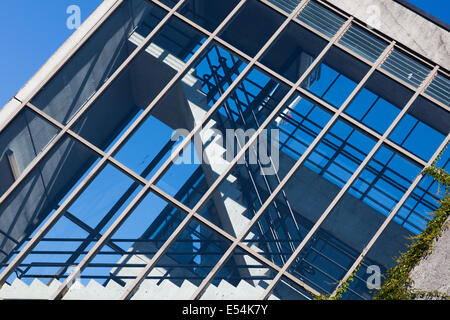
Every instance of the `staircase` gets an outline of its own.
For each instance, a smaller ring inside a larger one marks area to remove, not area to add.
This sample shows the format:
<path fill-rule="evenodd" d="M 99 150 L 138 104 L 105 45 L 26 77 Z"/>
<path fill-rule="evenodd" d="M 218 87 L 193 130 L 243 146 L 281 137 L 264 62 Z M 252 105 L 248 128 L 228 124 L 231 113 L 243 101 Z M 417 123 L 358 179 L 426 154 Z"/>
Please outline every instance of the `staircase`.
<path fill-rule="evenodd" d="M 167 278 L 167 273 L 166 269 L 155 267 L 148 276 L 154 278 L 144 280 L 132 299 L 141 300 L 176 299 L 189 299 L 198 287 L 188 280 L 180 280 L 176 283 Z M 217 285 L 209 284 L 200 299 L 212 300 L 237 299 L 259 299 L 268 285 L 264 280 L 255 280 L 267 274 L 268 268 L 248 268 L 247 280 L 242 280 L 235 286 L 222 279 Z M 242 203 L 242 193 L 237 184 L 237 178 L 230 174 L 222 184 L 219 189 L 221 197 L 220 204 L 222 217 L 229 219 L 233 230 L 235 234 L 240 234 L 250 220 L 243 215 L 247 209 Z M 3 285 L 0 289 L 0 299 L 49 299 L 57 290 L 62 283 L 55 278 L 47 284 L 35 278 L 29 285 L 17 277 L 12 283 Z M 225 150 L 219 141 L 224 141 L 213 129 L 219 127 L 215 120 L 209 120 L 200 134 L 201 143 L 208 146 L 204 150 L 204 155 L 208 160 L 210 175 L 210 179 L 214 179 L 225 171 L 230 164 L 225 158 Z M 92 279 L 86 285 L 77 280 L 62 299 L 67 300 L 118 300 L 124 292 L 125 288 L 112 280 L 103 285 Z M 195 70 L 191 69 L 182 79 L 185 97 L 190 108 L 195 122 L 201 120 L 206 113 L 205 107 L 206 95 L 199 90 L 199 81 L 195 76 Z M 182 69 L 184 62 L 152 43 L 145 51 L 177 71 Z M 124 282 L 129 285 L 131 281 L 129 277 L 135 277 L 140 273 L 140 268 L 125 267 L 114 268 L 109 272 L 119 278 L 128 277 Z M 145 264 L 149 262 L 149 258 L 138 253 L 130 256 L 123 256 L 118 263 L 133 264 Z M 136 252 L 158 250 L 136 243 L 130 250 Z M 141 35 L 134 33 L 128 40 L 138 46 L 144 39 Z M 256 261 L 248 256 L 242 256 L 241 263 L 248 265 L 255 265 Z M 193 276 L 187 271 L 182 274 L 169 273 L 172 277 L 176 276 L 187 279 Z M 257 252 L 262 251 L 253 244 L 252 249 Z M 279 299 L 273 294 L 269 299 Z M 252 238 L 254 235 L 250 233 L 246 239 Z M 175 264 L 174 260 L 165 262 Z M 165 260 L 170 259 L 164 256 Z"/>
<path fill-rule="evenodd" d="M 139 289 L 132 299 L 135 300 L 159 300 L 163 299 L 174 300 L 188 300 L 197 287 L 188 280 L 183 281 L 180 287 L 170 281 L 165 280 L 158 284 L 158 280 L 150 280 L 148 279 L 143 281 Z M 0 290 L 0 299 L 49 299 L 61 284 L 59 280 L 52 280 L 48 286 L 38 279 L 34 279 L 32 283 L 28 285 L 19 279 L 15 279 L 11 285 L 5 284 Z M 202 296 L 201 300 L 235 300 L 256 299 L 260 298 L 264 291 L 264 288 L 257 286 L 253 286 L 243 279 L 236 287 L 232 285 L 223 279 L 217 286 L 210 284 Z M 90 280 L 90 282 L 85 286 L 79 282 L 74 283 L 67 293 L 62 300 L 118 300 L 121 296 L 125 288 L 112 281 L 110 281 L 105 287 L 94 280 Z M 276 296 L 272 295 L 270 299 L 279 300 Z"/>

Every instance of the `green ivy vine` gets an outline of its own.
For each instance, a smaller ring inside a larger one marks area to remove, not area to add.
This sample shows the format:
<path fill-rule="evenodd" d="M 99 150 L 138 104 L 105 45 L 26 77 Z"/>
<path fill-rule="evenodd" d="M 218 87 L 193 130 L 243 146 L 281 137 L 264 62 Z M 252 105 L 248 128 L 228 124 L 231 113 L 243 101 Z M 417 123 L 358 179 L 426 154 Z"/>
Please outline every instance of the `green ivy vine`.
<path fill-rule="evenodd" d="M 403 300 L 426 299 L 441 299 L 450 300 L 450 296 L 437 291 L 426 291 L 414 289 L 410 273 L 420 261 L 432 252 L 434 241 L 441 236 L 443 231 L 449 227 L 447 221 L 450 216 L 450 175 L 445 169 L 436 167 L 437 162 L 446 148 L 445 147 L 432 165 L 424 169 L 421 174 L 431 176 L 438 184 L 438 194 L 443 187 L 443 198 L 440 202 L 440 206 L 433 214 L 434 217 L 428 222 L 425 231 L 419 235 L 411 238 L 413 242 L 406 253 L 401 254 L 396 266 L 388 271 L 386 280 L 373 299 L 376 300 Z M 346 282 L 340 282 L 335 296 L 321 294 L 323 295 L 314 296 L 314 300 L 340 300 L 353 280 L 360 266 L 357 267 Z"/>
<path fill-rule="evenodd" d="M 443 231 L 449 227 L 447 221 L 450 215 L 450 176 L 446 170 L 437 167 L 436 164 L 443 152 L 439 156 L 431 166 L 424 169 L 421 174 L 431 176 L 439 185 L 438 193 L 443 187 L 443 198 L 440 202 L 440 206 L 433 214 L 434 218 L 428 222 L 425 231 L 416 237 L 412 237 L 413 242 L 410 246 L 407 252 L 402 254 L 398 260 L 398 264 L 387 272 L 387 279 L 374 298 L 376 300 L 402 300 L 425 299 L 450 299 L 448 295 L 435 291 L 431 292 L 418 290 L 413 288 L 413 281 L 409 276 L 414 267 L 424 258 L 432 252 L 434 240 L 441 236 Z"/>

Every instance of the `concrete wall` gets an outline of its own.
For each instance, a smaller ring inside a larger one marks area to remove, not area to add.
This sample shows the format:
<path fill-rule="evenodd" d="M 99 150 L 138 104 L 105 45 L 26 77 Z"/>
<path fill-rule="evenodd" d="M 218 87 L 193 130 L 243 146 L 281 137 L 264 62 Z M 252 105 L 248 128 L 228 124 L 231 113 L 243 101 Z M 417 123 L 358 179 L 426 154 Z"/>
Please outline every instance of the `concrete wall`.
<path fill-rule="evenodd" d="M 433 249 L 432 253 L 421 261 L 413 270 L 410 275 L 412 280 L 414 281 L 414 288 L 427 291 L 438 291 L 445 294 L 450 295 L 450 263 L 449 265 L 450 257 L 450 220 L 448 220 L 442 236 L 435 240 L 433 244 Z"/>
<path fill-rule="evenodd" d="M 450 36 L 449 32 L 421 16 L 399 4 L 391 0 L 328 0 L 328 2 L 338 7 L 366 23 L 373 24 L 374 19 L 374 13 L 379 12 L 380 22 L 379 30 L 395 40 L 408 47 L 447 69 L 450 69 Z"/>

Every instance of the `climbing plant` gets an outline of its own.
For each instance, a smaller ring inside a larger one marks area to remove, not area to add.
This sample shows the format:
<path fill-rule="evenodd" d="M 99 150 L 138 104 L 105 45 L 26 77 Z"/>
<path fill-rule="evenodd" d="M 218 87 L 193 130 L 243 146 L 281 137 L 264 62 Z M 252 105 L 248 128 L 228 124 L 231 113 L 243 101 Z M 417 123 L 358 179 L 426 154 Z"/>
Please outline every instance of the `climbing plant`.
<path fill-rule="evenodd" d="M 439 184 L 438 193 L 443 189 L 443 197 L 437 210 L 433 213 L 433 217 L 427 224 L 425 231 L 416 237 L 412 237 L 413 241 L 407 252 L 401 255 L 396 266 L 388 271 L 386 280 L 374 299 L 379 300 L 401 300 L 424 299 L 449 299 L 449 296 L 436 291 L 431 292 L 418 290 L 413 288 L 413 282 L 409 274 L 420 261 L 432 252 L 433 246 L 433 242 L 439 237 L 445 229 L 449 227 L 447 221 L 450 215 L 450 176 L 446 170 L 442 168 L 438 168 L 436 164 L 442 154 L 442 152 L 432 165 L 426 168 L 422 171 L 422 175 L 429 175 Z"/>
<path fill-rule="evenodd" d="M 349 286 L 354 280 L 355 275 L 356 275 L 361 265 L 361 263 L 352 273 L 347 280 L 348 281 L 340 281 L 336 291 L 336 293 L 333 297 L 330 293 L 326 295 L 322 294 L 314 297 L 313 299 L 316 300 L 340 300 L 342 297 L 347 291 Z"/>
<path fill-rule="evenodd" d="M 449 227 L 447 221 L 450 216 L 450 175 L 445 169 L 435 166 L 446 148 L 444 149 L 431 166 L 424 169 L 421 174 L 431 176 L 438 184 L 438 194 L 443 189 L 443 197 L 440 202 L 439 207 L 433 214 L 433 218 L 427 223 L 425 231 L 419 235 L 411 238 L 413 241 L 406 253 L 403 253 L 397 261 L 398 264 L 387 272 L 387 279 L 374 298 L 376 300 L 402 300 L 425 299 L 445 299 L 449 300 L 450 296 L 436 291 L 426 291 L 414 289 L 410 273 L 420 261 L 432 252 L 433 243 L 437 238 L 441 236 L 443 231 Z M 340 300 L 353 280 L 360 266 L 357 267 L 347 281 L 339 283 L 338 288 L 334 296 L 322 294 L 314 297 L 314 300 Z"/>

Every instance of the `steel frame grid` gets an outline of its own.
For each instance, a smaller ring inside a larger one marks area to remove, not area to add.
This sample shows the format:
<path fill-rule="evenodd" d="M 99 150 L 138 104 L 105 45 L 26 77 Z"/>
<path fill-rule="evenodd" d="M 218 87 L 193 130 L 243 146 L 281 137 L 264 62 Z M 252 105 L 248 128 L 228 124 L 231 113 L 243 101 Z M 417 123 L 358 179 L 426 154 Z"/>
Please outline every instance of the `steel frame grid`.
<path fill-rule="evenodd" d="M 134 173 L 130 172 L 130 170 L 118 162 L 114 160 L 115 159 L 111 157 L 112 152 L 111 151 L 107 154 L 103 152 L 85 140 L 73 133 L 69 128 L 67 128 L 71 126 L 65 126 L 66 129 L 62 129 L 62 130 L 66 130 L 68 134 L 75 138 L 79 141 L 86 145 L 93 150 L 99 154 L 103 156 L 104 160 L 106 158 L 108 163 L 109 162 L 118 168 L 123 172 L 134 178 L 132 179 L 136 179 L 139 181 L 143 184 L 147 182 L 145 179 L 143 179 L 138 175 Z M 158 27 L 161 28 L 165 21 L 167 21 L 169 16 L 172 15 L 178 16 L 180 18 L 185 18 L 179 15 L 175 10 L 180 7 L 183 2 L 183 1 L 180 2 L 172 9 L 166 7 L 162 4 L 157 1 L 152 1 L 165 9 L 169 11 L 168 15 L 162 20 L 155 30 L 152 31 L 152 35 L 151 33 L 148 38 L 150 38 L 145 42 L 149 42 L 154 35 L 158 32 Z M 287 21 L 291 20 L 296 22 L 298 23 L 297 19 L 292 19 L 295 17 L 294 13 L 297 13 L 301 7 L 302 8 L 305 4 L 306 5 L 307 1 L 303 1 L 299 6 L 290 16 L 292 16 L 289 20 L 289 16 L 287 20 Z M 159 193 L 161 197 L 165 198 L 169 197 L 162 192 L 162 191 L 155 187 L 150 186 L 149 189 L 155 192 L 155 193 Z M 282 78 L 282 77 L 264 66 L 262 67 L 264 68 L 260 68 L 266 71 L 270 70 L 270 74 L 274 74 L 278 78 L 284 82 L 289 83 L 287 80 Z M 195 23 L 189 23 L 192 25 L 200 31 L 204 33 L 204 34 L 208 34 L 207 32 L 203 32 L 207 30 L 205 30 L 200 27 L 195 25 Z M 267 42 L 265 47 L 267 47 L 272 43 L 274 42 L 276 37 L 273 37 Z M 202 221 L 203 218 L 196 213 L 194 212 L 192 216 Z M 216 35 L 213 35 L 213 39 L 217 40 L 218 43 L 220 43 L 224 44 L 224 41 L 216 37 Z M 254 61 L 253 65 L 258 66 L 262 66 L 254 57 L 251 61 Z M 295 87 L 294 91 L 296 90 L 301 92 L 305 90 L 297 87 L 299 86 Z M 129 63 L 132 59 L 130 59 L 131 55 L 130 56 L 124 63 L 124 65 Z M 28 105 L 32 110 L 36 111 L 37 108 L 33 106 Z M 251 251 L 248 252 L 255 256 L 255 253 L 250 250 L 252 249 L 245 248 Z M 424 87 L 419 94 L 423 94 L 423 92 L 426 88 L 426 86 L 424 86 Z M 226 46 L 233 51 L 234 48 L 230 45 Z M 423 161 L 416 161 L 417 159 L 416 157 L 415 162 L 421 163 L 423 167 Z M 322 105 L 325 104 L 326 107 L 331 107 L 326 105 L 323 101 L 319 101 Z M 239 82 L 239 78 L 235 80 L 235 84 Z M 210 223 L 209 222 L 205 220 L 205 224 L 209 225 Z M 90 98 L 92 99 L 88 102 L 92 102 L 96 100 L 92 98 Z M 399 148 L 394 143 L 396 151 Z M 268 4 L 266 1 L 262 0 L 259 1 Z M 274 118 L 275 114 L 272 114 L 270 118 Z M 98 172 L 101 168 L 97 164 Z M 420 176 L 418 176 L 416 180 L 420 181 Z M 41 116 L 45 115 L 43 113 L 39 112 Z M 46 119 L 49 120 L 49 116 L 45 116 Z M 240 5 L 242 5 L 245 0 L 240 3 Z M 143 44 L 141 48 L 141 49 L 146 46 L 144 45 Z M 445 146 L 445 143 L 443 143 L 441 147 Z M 239 10 L 234 10 L 234 14 L 235 13 Z M 362 61 L 361 57 L 356 56 Z M 319 59 L 315 58 L 317 63 Z M 95 169 L 95 167 L 91 172 L 92 175 L 92 173 Z M 183 20 L 188 21 L 187 19 L 181 19 Z M 392 75 L 389 74 L 389 75 L 392 79 Z M 183 72 L 179 73 L 181 79 L 181 73 Z M 445 142 L 447 141 L 448 141 L 448 136 L 446 140 Z M 283 273 L 282 272 L 281 270 L 279 274 Z M 195 60 L 191 58 L 191 61 Z M 85 112 L 87 108 L 83 110 Z M 206 119 L 202 122 L 204 122 L 208 119 Z M 235 159 L 239 157 L 239 155 L 235 158 Z M 223 233 L 222 229 L 221 231 L 220 233 Z M 275 285 L 274 281 L 272 285 Z M 283 12 L 285 16 L 287 15 Z M 105 83 L 105 88 L 107 87 Z M 57 126 L 61 129 L 59 125 Z M 431 159 L 429 163 L 432 162 Z M 171 199 L 175 201 L 177 200 L 173 199 Z M 198 53 L 201 50 L 199 49 Z M 238 245 L 241 247 L 241 244 Z M 404 199 L 406 195 L 407 194 L 405 194 Z M 198 205 L 195 207 L 199 207 Z M 219 230 L 215 230 L 217 231 L 219 232 Z M 276 268 L 274 269 L 278 269 L 280 268 Z M 290 277 L 288 276 L 288 278 L 292 278 Z M 100 94 L 96 95 L 99 96 Z M 43 157 L 42 155 L 41 160 Z M 390 126 L 393 127 L 393 125 Z M 232 167 L 232 165 L 229 166 Z M 136 51 L 138 50 L 137 48 Z M 418 91 L 420 90 L 415 90 Z M 226 99 L 221 99 L 224 100 Z M 327 108 L 330 109 L 332 108 Z M 62 133 L 61 136 L 63 135 Z M 411 187 L 413 186 L 412 184 Z M 169 199 L 170 201 L 170 196 Z"/>

